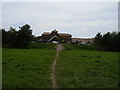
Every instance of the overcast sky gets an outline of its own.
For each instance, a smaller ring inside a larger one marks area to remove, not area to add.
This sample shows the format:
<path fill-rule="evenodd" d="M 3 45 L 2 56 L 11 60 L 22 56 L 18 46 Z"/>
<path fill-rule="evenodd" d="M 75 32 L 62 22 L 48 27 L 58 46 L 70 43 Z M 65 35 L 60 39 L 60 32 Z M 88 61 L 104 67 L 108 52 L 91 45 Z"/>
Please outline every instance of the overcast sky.
<path fill-rule="evenodd" d="M 118 3 L 116 2 L 83 2 L 85 3 L 80 2 L 74 3 L 76 2 L 56 2 L 58 3 L 50 2 L 15 2 L 4 2 L 2 5 L 2 24 L 4 25 L 1 27 L 7 29 L 11 26 L 17 28 L 26 24 L 27 24 L 31 25 L 33 32 L 34 35 L 40 36 L 43 32 L 47 31 L 48 32 L 53 31 L 51 30 L 56 29 L 60 32 L 73 34 L 73 37 L 86 37 L 86 38 L 90 37 L 94 37 L 98 32 L 105 33 L 109 31 L 111 32 L 112 31 L 118 30 Z"/>

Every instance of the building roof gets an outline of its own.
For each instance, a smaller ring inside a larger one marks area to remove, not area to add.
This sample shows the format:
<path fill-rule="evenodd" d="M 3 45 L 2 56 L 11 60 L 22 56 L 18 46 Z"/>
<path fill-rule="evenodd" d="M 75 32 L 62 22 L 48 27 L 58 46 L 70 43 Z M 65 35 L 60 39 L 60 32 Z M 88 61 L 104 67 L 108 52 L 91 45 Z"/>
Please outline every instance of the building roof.
<path fill-rule="evenodd" d="M 91 44 L 94 40 L 94 38 L 72 38 L 72 42 L 76 42 L 76 41 L 84 43 L 89 42 L 91 42 Z"/>
<path fill-rule="evenodd" d="M 52 32 L 58 32 L 55 28 Z"/>
<path fill-rule="evenodd" d="M 52 33 L 48 32 L 44 32 L 43 35 L 50 35 Z"/>
<path fill-rule="evenodd" d="M 71 34 L 63 33 L 57 33 L 61 36 L 73 36 Z M 45 32 L 41 35 L 50 35 L 52 33 L 48 32 Z"/>
<path fill-rule="evenodd" d="M 73 36 L 71 34 L 61 33 L 57 33 L 61 36 Z"/>
<path fill-rule="evenodd" d="M 94 38 L 73 38 L 71 39 L 78 40 L 94 40 Z"/>

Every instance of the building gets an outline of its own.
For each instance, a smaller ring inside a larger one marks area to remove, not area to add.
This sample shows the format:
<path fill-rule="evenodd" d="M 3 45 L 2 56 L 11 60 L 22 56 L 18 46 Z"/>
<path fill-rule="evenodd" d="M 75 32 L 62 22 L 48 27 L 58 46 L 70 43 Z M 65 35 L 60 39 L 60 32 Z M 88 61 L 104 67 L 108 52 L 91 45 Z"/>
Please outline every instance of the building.
<path fill-rule="evenodd" d="M 44 42 L 54 42 L 54 41 L 58 42 L 67 43 L 72 42 L 72 37 L 71 39 L 72 35 L 70 34 L 62 33 L 58 33 L 58 31 L 54 29 L 52 32 L 44 32 L 41 37 L 39 41 Z"/>
<path fill-rule="evenodd" d="M 72 43 L 85 44 L 93 44 L 94 40 L 94 38 L 72 38 Z"/>
<path fill-rule="evenodd" d="M 72 35 L 71 34 L 63 33 L 58 33 L 58 31 L 54 29 L 52 32 L 44 32 L 40 38 L 39 41 L 42 42 L 54 42 L 59 43 L 57 42 L 64 43 L 68 43 L 81 44 L 92 44 L 94 42 L 94 38 L 72 38 Z"/>

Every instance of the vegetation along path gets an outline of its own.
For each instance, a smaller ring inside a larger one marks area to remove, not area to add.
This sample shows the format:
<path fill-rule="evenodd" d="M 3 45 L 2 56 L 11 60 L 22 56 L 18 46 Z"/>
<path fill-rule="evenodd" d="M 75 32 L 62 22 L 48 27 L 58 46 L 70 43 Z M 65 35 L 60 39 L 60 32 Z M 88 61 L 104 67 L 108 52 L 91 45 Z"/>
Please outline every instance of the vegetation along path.
<path fill-rule="evenodd" d="M 58 59 L 59 53 L 62 49 L 63 51 L 63 46 L 61 44 L 57 44 L 56 52 L 57 50 L 56 55 L 56 57 L 52 65 L 52 71 L 51 75 L 52 87 L 55 88 L 59 88 L 57 86 L 56 77 L 56 73 L 55 69 L 56 63 Z"/>

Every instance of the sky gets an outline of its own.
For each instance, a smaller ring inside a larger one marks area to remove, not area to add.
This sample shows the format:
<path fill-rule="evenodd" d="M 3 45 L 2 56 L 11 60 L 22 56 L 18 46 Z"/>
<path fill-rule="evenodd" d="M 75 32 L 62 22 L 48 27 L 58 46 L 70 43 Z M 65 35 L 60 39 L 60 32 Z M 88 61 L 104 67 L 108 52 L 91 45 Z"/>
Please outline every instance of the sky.
<path fill-rule="evenodd" d="M 7 31 L 11 26 L 16 28 L 17 29 L 22 26 L 26 24 L 28 24 L 31 26 L 34 35 L 39 36 L 44 32 L 50 32 L 54 29 L 56 29 L 61 33 L 68 33 L 72 34 L 73 39 L 74 37 L 78 38 L 80 37 L 89 38 L 93 38 L 99 32 L 101 32 L 103 34 L 107 32 L 117 31 L 118 29 L 118 3 L 116 2 L 3 2 L 2 5 L 2 28 L 5 28 Z"/>

